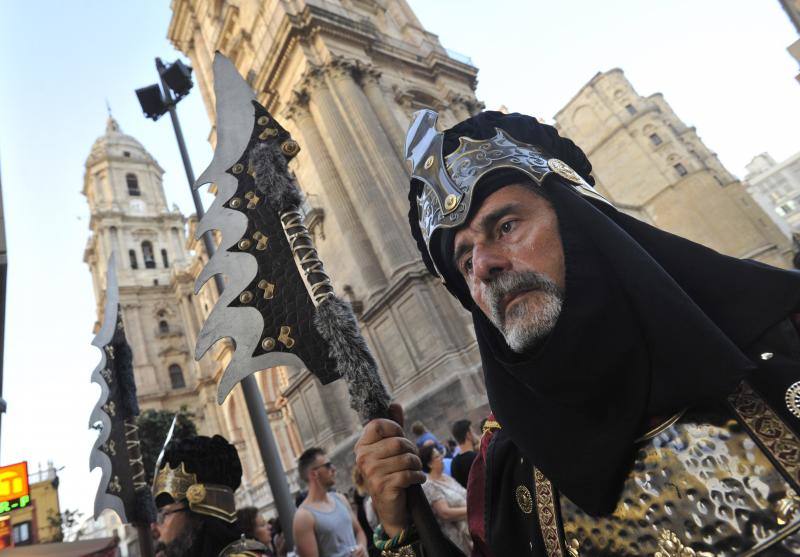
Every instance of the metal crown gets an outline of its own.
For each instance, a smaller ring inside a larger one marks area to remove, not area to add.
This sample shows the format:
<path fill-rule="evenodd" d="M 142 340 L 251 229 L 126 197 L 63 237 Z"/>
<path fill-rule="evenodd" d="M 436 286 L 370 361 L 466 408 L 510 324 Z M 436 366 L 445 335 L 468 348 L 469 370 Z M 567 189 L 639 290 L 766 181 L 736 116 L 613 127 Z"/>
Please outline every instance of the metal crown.
<path fill-rule="evenodd" d="M 570 182 L 581 194 L 608 202 L 601 195 L 594 191 L 582 177 L 564 162 L 551 156 L 539 147 L 516 140 L 501 128 L 496 128 L 496 136 L 482 141 L 461 136 L 458 148 L 448 156 L 443 155 L 444 134 L 436 130 L 438 115 L 434 110 L 425 109 L 417 112 L 407 134 L 405 153 L 411 168 L 411 178 L 421 181 L 423 186 L 417 200 L 417 210 L 420 230 L 435 266 L 436 262 L 430 251 L 431 236 L 439 229 L 461 227 L 467 221 L 476 184 L 491 171 L 503 168 L 514 169 L 524 173 L 540 186 L 549 175 L 556 174 Z"/>

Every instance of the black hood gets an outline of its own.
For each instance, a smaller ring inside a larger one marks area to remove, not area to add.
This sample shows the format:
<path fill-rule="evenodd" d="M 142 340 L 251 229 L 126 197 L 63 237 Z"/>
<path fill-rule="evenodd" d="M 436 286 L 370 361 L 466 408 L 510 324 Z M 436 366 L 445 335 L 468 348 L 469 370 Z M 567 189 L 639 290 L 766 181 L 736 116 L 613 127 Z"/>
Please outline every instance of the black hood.
<path fill-rule="evenodd" d="M 632 463 L 636 439 L 650 417 L 669 415 L 686 407 L 726 397 L 755 365 L 741 351 L 800 304 L 800 274 L 729 257 L 634 219 L 601 202 L 583 197 L 567 182 L 552 174 L 541 187 L 558 217 L 565 257 L 566 277 L 563 310 L 551 334 L 531 354 L 521 355 L 511 352 L 500 333 L 467 298 L 456 280 L 448 281 L 451 292 L 472 309 L 491 409 L 517 446 L 567 497 L 591 515 L 612 512 L 624 479 Z M 555 130 L 523 115 L 471 119 L 460 125 L 473 140 L 493 137 L 495 126 L 503 127 L 519 140 L 536 145 L 544 133 L 550 144 L 542 147 L 584 175 L 591 168 L 578 148 L 558 137 Z M 444 241 L 439 249 L 449 249 Z"/>

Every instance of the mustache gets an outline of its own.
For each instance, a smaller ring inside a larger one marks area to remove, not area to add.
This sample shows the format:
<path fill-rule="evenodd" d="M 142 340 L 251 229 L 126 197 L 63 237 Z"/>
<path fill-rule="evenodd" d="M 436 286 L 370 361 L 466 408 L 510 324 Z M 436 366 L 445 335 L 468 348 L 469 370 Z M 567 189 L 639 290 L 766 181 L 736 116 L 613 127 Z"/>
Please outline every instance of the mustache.
<path fill-rule="evenodd" d="M 504 322 L 503 309 L 503 300 L 507 297 L 527 291 L 538 290 L 557 296 L 559 299 L 563 299 L 563 292 L 554 282 L 542 274 L 532 271 L 509 271 L 501 274 L 485 285 L 487 299 L 491 313 L 495 321 L 500 323 Z"/>

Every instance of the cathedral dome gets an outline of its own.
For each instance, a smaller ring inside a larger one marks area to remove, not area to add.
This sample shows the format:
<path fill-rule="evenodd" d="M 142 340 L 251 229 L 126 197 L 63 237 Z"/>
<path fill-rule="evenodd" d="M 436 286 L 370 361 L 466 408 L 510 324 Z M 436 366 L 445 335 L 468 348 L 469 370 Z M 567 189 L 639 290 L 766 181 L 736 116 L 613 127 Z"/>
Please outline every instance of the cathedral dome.
<path fill-rule="evenodd" d="M 109 115 L 106 125 L 106 132 L 95 141 L 88 157 L 85 165 L 90 166 L 102 160 L 109 158 L 128 158 L 155 162 L 152 157 L 138 140 L 122 132 L 118 123 L 113 117 Z"/>

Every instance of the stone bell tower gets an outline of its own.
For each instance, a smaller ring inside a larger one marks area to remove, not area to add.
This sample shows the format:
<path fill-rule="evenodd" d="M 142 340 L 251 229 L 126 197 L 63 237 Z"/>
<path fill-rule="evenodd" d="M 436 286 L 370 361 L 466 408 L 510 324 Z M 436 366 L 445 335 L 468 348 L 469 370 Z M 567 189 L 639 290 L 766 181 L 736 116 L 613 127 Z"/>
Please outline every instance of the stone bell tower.
<path fill-rule="evenodd" d="M 140 406 L 174 412 L 184 407 L 193 414 L 199 433 L 206 435 L 222 434 L 237 447 L 243 467 L 243 488 L 237 491 L 239 504 L 267 507 L 271 500 L 264 469 L 257 452 L 254 434 L 245 416 L 243 394 L 237 389 L 221 407 L 216 401 L 217 381 L 230 356 L 228 345 L 221 343 L 198 363 L 193 358 L 197 335 L 217 296 L 216 290 L 207 288 L 198 296 L 194 296 L 194 281 L 206 259 L 200 240 L 187 241 L 185 229 L 188 220 L 177 210 L 168 208 L 162 183 L 163 169 L 136 139 L 123 133 L 115 120 L 109 116 L 105 133 L 96 140 L 87 159 L 83 191 L 90 208 L 90 237 L 83 255 L 92 275 L 99 316 L 104 311 L 107 261 L 112 250 L 116 251 L 121 309 L 128 339 L 133 351 L 134 373 Z M 271 424 L 283 463 L 290 470 L 301 448 L 295 424 L 280 410 L 287 402 L 280 399 L 280 389 L 287 384 L 287 369 L 276 369 L 268 376 L 259 373 L 258 384 L 266 401 Z M 190 235 L 197 221 L 190 217 L 188 224 Z"/>
<path fill-rule="evenodd" d="M 185 335 L 185 310 L 176 303 L 171 284 L 171 273 L 174 267 L 183 265 L 187 257 L 185 249 L 184 217 L 177 210 L 169 211 L 161 181 L 163 170 L 138 141 L 122 132 L 116 120 L 109 116 L 104 134 L 97 139 L 86 162 L 83 193 L 86 197 L 90 208 L 90 228 L 92 232 L 85 249 L 84 260 L 90 267 L 100 316 L 105 302 L 105 284 L 108 258 L 112 250 L 116 252 L 121 305 L 128 338 L 133 350 L 137 388 L 140 402 L 144 408 L 154 407 L 178 409 L 181 404 L 188 404 L 195 377 L 194 364 Z"/>
<path fill-rule="evenodd" d="M 410 236 L 407 214 L 408 175 L 403 154 L 404 135 L 414 111 L 424 107 L 439 111 L 441 128 L 450 126 L 483 108 L 474 96 L 477 70 L 466 58 L 444 50 L 437 37 L 423 28 L 405 0 L 344 0 L 208 1 L 172 0 L 173 16 L 167 36 L 191 60 L 211 121 L 215 122 L 212 59 L 217 49 L 231 59 L 256 92 L 259 101 L 291 132 L 303 148 L 292 164 L 306 198 L 306 220 L 337 291 L 352 302 L 392 397 L 404 405 L 409 420 L 422 419 L 437 435 L 448 436 L 451 422 L 467 416 L 477 421 L 486 411 L 485 392 L 470 318 L 445 291 L 428 276 Z M 346 459 L 358 424 L 355 414 L 348 409 L 345 386 L 339 382 L 323 387 L 306 371 L 297 369 L 281 396 L 287 399 L 305 446 L 321 445 Z"/>

